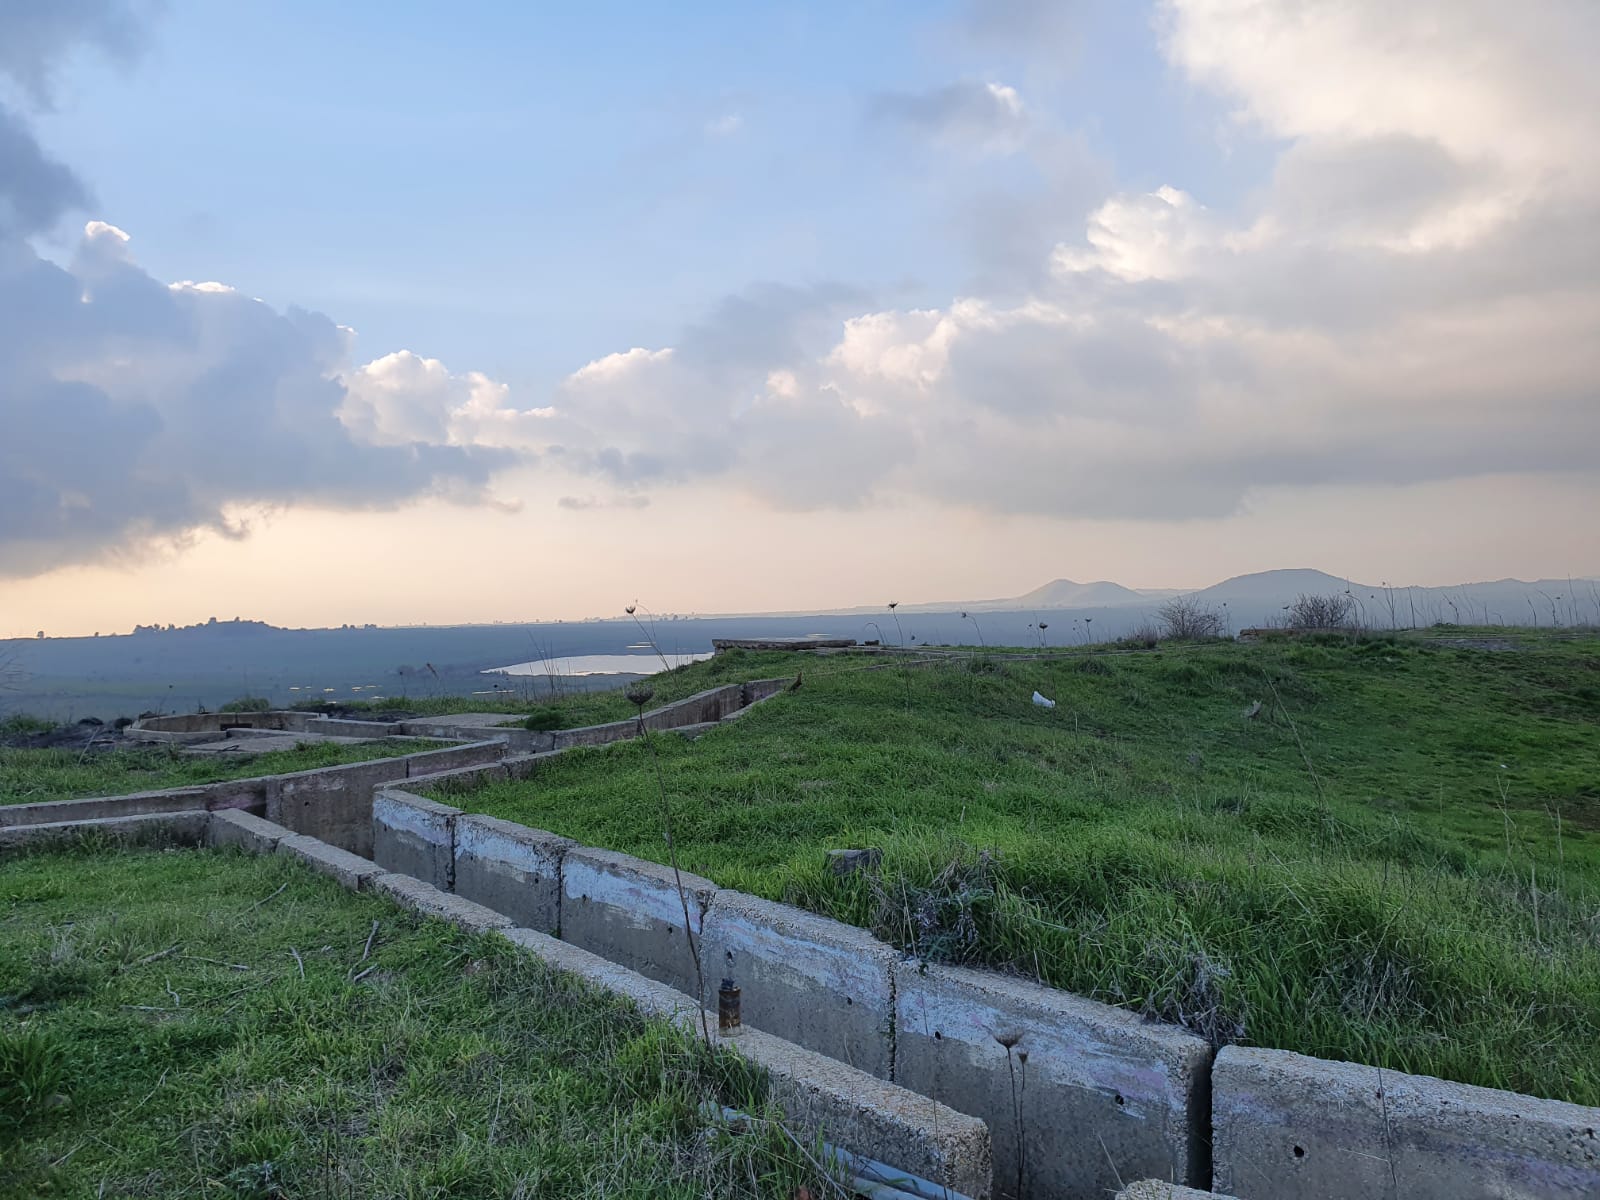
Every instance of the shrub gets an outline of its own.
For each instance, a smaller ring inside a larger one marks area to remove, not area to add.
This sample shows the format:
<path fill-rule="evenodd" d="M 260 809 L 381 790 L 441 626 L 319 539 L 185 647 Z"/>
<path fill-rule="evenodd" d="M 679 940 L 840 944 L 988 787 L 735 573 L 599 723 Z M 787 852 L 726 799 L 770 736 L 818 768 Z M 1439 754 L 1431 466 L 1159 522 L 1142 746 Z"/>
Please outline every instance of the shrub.
<path fill-rule="evenodd" d="M 522 722 L 525 728 L 531 731 L 551 731 L 566 727 L 564 715 L 558 707 L 546 705 L 535 710 Z"/>
<path fill-rule="evenodd" d="M 40 1031 L 24 1026 L 0 1031 L 0 1137 L 14 1136 L 60 1101 L 59 1094 L 66 1078 L 66 1055 L 59 1040 Z"/>
<path fill-rule="evenodd" d="M 220 706 L 218 710 L 221 713 L 235 713 L 266 712 L 271 710 L 272 706 L 270 700 L 264 697 L 245 696 L 236 698 Z"/>
<path fill-rule="evenodd" d="M 1289 607 L 1287 624 L 1290 629 L 1302 630 L 1321 629 L 1343 629 L 1351 626 L 1354 613 L 1354 599 L 1345 593 L 1317 594 L 1301 593 Z"/>
<path fill-rule="evenodd" d="M 1161 632 L 1154 622 L 1147 620 L 1136 627 L 1119 640 L 1124 644 L 1138 646 L 1148 649 L 1155 649 L 1161 639 Z"/>
<path fill-rule="evenodd" d="M 1204 602 L 1193 596 L 1178 596 L 1165 601 L 1156 612 L 1163 636 L 1170 639 L 1187 641 L 1213 639 L 1224 636 L 1225 627 L 1223 617 Z"/>

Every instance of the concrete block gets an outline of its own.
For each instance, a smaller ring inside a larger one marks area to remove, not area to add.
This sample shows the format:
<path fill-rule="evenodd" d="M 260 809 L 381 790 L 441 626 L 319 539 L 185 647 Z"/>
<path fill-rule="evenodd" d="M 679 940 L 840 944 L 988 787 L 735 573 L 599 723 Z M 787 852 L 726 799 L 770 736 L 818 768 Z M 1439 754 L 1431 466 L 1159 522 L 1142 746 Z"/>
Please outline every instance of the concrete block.
<path fill-rule="evenodd" d="M 897 963 L 894 969 L 897 1018 L 895 1080 L 987 1121 L 994 1137 L 995 1188 L 999 1196 L 1015 1196 L 1019 1156 L 1026 1160 L 1025 1193 L 1034 1196 L 1101 1197 L 1114 1193 L 1127 1179 L 1166 1178 L 1189 1184 L 1207 1183 L 1207 1088 L 1212 1050 L 1206 1042 L 1176 1027 L 1148 1022 L 1131 1013 L 1018 979 L 960 968 Z M 1025 1070 L 1025 1156 L 1014 1115 L 1014 1085 L 1021 1094 Z"/>
<path fill-rule="evenodd" d="M 1176 1184 L 1154 1180 L 1135 1182 L 1116 1194 L 1115 1200 L 1238 1200 L 1234 1197 L 1229 1197 Z"/>
<path fill-rule="evenodd" d="M 500 930 L 501 935 L 555 969 L 576 975 L 593 985 L 631 1000 L 646 1015 L 666 1019 L 697 1034 L 701 1031 L 699 1007 L 691 996 L 618 965 L 590 952 L 532 929 L 516 927 Z M 709 1028 L 715 1029 L 715 1017 L 710 1020 Z"/>
<path fill-rule="evenodd" d="M 1248 1200 L 1329 1200 L 1348 1196 L 1413 1200 L 1576 1200 L 1600 1196 L 1600 1109 L 1266 1049 L 1225 1046 L 1213 1068 L 1214 1186 Z"/>
<path fill-rule="evenodd" d="M 406 759 L 401 757 L 276 776 L 268 792 L 265 817 L 298 833 L 302 833 L 367 857 L 373 853 L 372 795 L 379 786 L 405 779 Z"/>
<path fill-rule="evenodd" d="M 551 731 L 551 750 L 558 751 L 580 746 L 593 746 L 609 744 L 629 739 L 637 735 L 637 721 L 631 718 L 626 720 L 591 726 Z"/>
<path fill-rule="evenodd" d="M 53 824 L 128 816 L 171 813 L 206 808 L 206 790 L 204 786 L 137 793 L 120 796 L 49 801 L 0 806 L 0 828 L 39 824 Z"/>
<path fill-rule="evenodd" d="M 809 1137 L 820 1137 L 838 1147 L 911 1173 L 976 1200 L 991 1196 L 991 1132 L 981 1119 L 965 1115 L 933 1099 L 859 1071 L 822 1054 L 803 1048 L 756 1029 L 746 1028 L 731 1037 L 715 1039 L 766 1071 L 773 1101 L 786 1112 L 787 1123 Z"/>
<path fill-rule="evenodd" d="M 773 1100 L 784 1110 L 790 1125 L 808 1139 L 820 1136 L 837 1146 L 927 1178 L 977 1200 L 989 1196 L 990 1149 L 988 1131 L 983 1122 L 819 1054 L 749 1027 L 726 1039 L 716 1032 L 716 1013 L 706 1013 L 705 1020 L 715 1043 L 732 1049 L 767 1073 Z M 701 1015 L 692 997 L 583 949 L 525 928 L 500 930 L 505 938 L 559 970 L 570 972 L 596 986 L 632 1000 L 647 1015 L 667 1019 L 699 1036 L 702 1032 Z"/>
<path fill-rule="evenodd" d="M 455 837 L 454 892 L 466 899 L 479 903 L 511 917 L 520 926 L 555 935 L 560 928 L 561 864 L 566 852 L 576 844 L 570 839 L 490 816 L 463 815 L 456 818 Z"/>
<path fill-rule="evenodd" d="M 125 815 L 90 819 L 0 827 L 0 851 L 45 848 L 75 843 L 81 840 L 106 839 L 120 844 L 158 846 L 194 846 L 204 844 L 211 815 L 202 809 L 179 812 Z"/>
<path fill-rule="evenodd" d="M 861 930 L 785 905 L 734 892 L 719 891 L 706 915 L 701 945 L 706 987 L 704 1005 L 714 1009 L 720 979 L 730 977 L 741 989 L 742 1022 L 882 1078 L 892 1077 L 894 1010 L 892 969 L 899 953 Z"/>
<path fill-rule="evenodd" d="M 213 813 L 208 829 L 208 844 L 213 847 L 236 846 L 252 854 L 272 853 L 282 839 L 293 835 L 281 826 L 241 810 L 220 810 Z"/>
<path fill-rule="evenodd" d="M 382 869 L 369 860 L 305 835 L 289 834 L 278 841 L 275 852 L 296 857 L 318 873 L 331 877 L 349 890 L 367 890 L 372 887 L 374 879 L 383 873 Z"/>
<path fill-rule="evenodd" d="M 372 803 L 373 857 L 377 864 L 387 870 L 413 876 L 445 891 L 453 889 L 455 821 L 461 814 L 459 810 L 395 788 L 379 790 Z"/>
<path fill-rule="evenodd" d="M 700 992 L 689 941 L 685 933 L 683 908 L 671 868 L 610 851 L 575 847 L 567 853 L 562 863 L 561 932 L 564 940 L 693 996 Z M 689 914 L 690 931 L 698 948 L 705 909 L 716 889 L 709 880 L 684 872 L 681 878 Z"/>
<path fill-rule="evenodd" d="M 373 880 L 373 890 L 425 915 L 440 918 L 472 933 L 512 928 L 512 920 L 483 906 L 442 891 L 420 880 L 401 874 L 381 873 Z"/>
<path fill-rule="evenodd" d="M 507 753 L 507 744 L 500 740 L 480 740 L 465 745 L 416 753 L 405 757 L 407 778 L 415 778 L 463 768 L 487 766 L 500 761 Z M 479 731 L 474 730 L 474 736 L 479 736 Z"/>

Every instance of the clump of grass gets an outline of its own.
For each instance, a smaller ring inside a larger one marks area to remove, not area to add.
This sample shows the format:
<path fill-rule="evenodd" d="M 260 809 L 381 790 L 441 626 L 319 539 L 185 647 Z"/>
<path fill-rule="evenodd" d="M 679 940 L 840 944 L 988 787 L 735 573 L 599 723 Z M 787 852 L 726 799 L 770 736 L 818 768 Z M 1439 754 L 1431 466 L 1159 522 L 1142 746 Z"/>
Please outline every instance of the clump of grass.
<path fill-rule="evenodd" d="M 559 706 L 545 705 L 537 708 L 524 719 L 523 728 L 532 731 L 551 731 L 566 728 L 566 716 Z"/>
<path fill-rule="evenodd" d="M 0 1191 L 13 1195 L 450 1196 L 691 1196 L 838 1197 L 841 1191 L 776 1124 L 763 1078 L 738 1058 L 545 966 L 496 937 L 470 935 L 372 897 L 347 892 L 288 860 L 196 851 L 92 853 L 73 849 L 0 860 L 0 991 L 14 993 L 57 950 L 56 930 L 71 926 L 73 955 L 105 966 L 88 991 L 0 1029 Z M 725 1104 L 758 1118 L 743 1136 L 724 1135 L 713 1113 Z"/>
<path fill-rule="evenodd" d="M 239 713 L 267 712 L 272 710 L 272 703 L 268 698 L 256 696 L 242 696 L 222 704 L 217 711 L 224 714 Z"/>

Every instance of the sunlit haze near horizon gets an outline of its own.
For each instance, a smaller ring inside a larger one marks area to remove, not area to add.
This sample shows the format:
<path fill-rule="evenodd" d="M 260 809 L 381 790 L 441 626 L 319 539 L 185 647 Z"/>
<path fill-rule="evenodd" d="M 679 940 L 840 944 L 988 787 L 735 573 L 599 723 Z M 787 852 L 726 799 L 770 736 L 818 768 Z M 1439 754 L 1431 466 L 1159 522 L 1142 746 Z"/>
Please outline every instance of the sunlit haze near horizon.
<path fill-rule="evenodd" d="M 84 633 L 239 615 L 285 625 L 457 623 L 613 616 L 635 599 L 657 612 L 710 614 L 1010 597 L 1060 578 L 1198 588 L 1241 573 L 1299 566 L 1397 586 L 1600 575 L 1600 7 L 1591 1 L 1019 0 L 742 5 L 455 5 L 0 0 L 0 637 Z"/>

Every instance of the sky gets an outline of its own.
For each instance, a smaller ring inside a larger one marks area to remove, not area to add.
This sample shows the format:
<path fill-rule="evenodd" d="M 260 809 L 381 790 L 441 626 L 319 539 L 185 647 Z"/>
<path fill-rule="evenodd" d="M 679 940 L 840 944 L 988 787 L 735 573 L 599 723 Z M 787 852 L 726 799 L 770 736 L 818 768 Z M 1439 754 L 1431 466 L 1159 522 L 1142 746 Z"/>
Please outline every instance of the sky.
<path fill-rule="evenodd" d="M 1058 577 L 1177 588 L 1281 566 L 1404 585 L 1600 574 L 1600 10 L 1591 0 L 1154 0 L 943 0 L 681 5 L 149 0 L 0 0 L 0 634 L 77 633 L 239 614 L 291 625 L 553 619 L 613 614 L 636 600 L 659 612 L 759 611 L 1015 595 Z"/>

